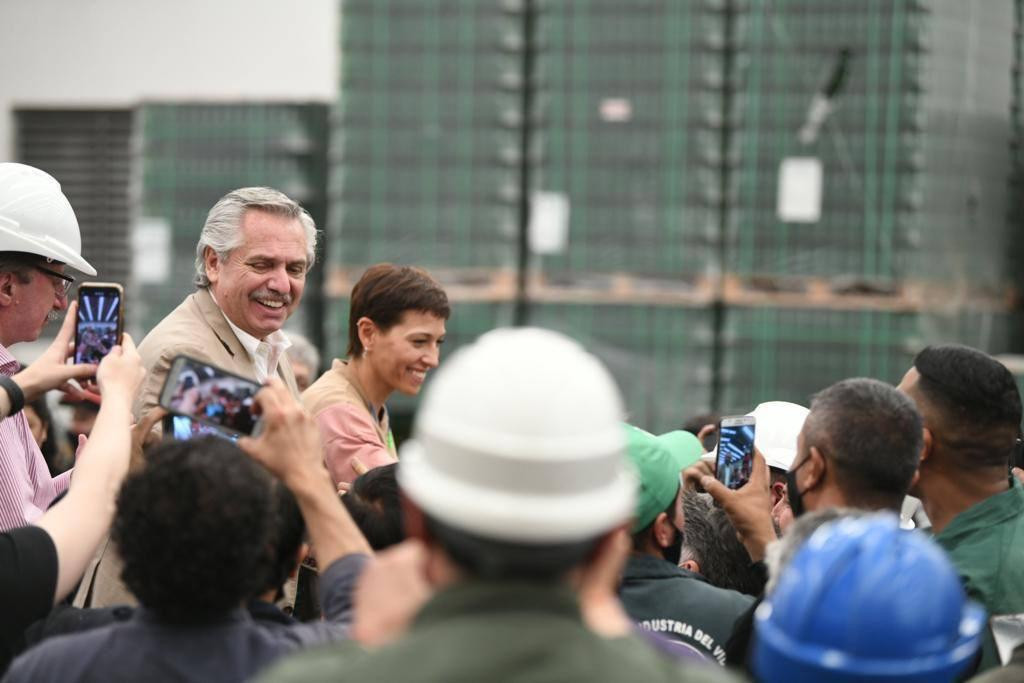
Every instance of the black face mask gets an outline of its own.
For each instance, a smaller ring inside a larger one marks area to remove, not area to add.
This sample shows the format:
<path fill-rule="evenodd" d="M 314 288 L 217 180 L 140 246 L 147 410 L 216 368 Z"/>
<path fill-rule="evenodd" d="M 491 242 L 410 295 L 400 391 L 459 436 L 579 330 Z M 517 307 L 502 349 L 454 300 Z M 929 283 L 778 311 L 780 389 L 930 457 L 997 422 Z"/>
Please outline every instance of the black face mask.
<path fill-rule="evenodd" d="M 796 471 L 810 460 L 809 456 L 797 466 L 786 473 L 787 491 L 787 497 L 788 503 L 792 511 L 794 518 L 800 517 L 805 511 L 803 500 L 803 492 L 799 492 L 796 479 Z"/>
<path fill-rule="evenodd" d="M 664 559 L 674 564 L 678 564 L 681 556 L 681 550 L 683 538 L 683 533 L 673 525 L 676 532 L 673 542 L 667 547 L 661 549 L 662 555 Z"/>

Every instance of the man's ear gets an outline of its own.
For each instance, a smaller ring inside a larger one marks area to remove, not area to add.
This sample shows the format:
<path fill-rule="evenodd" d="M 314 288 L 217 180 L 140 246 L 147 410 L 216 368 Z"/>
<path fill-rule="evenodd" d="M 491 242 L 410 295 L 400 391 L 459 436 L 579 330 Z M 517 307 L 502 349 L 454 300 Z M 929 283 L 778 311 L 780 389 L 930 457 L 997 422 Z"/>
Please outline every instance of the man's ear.
<path fill-rule="evenodd" d="M 812 490 L 822 483 L 826 475 L 826 462 L 825 457 L 815 446 L 811 446 L 808 458 L 809 461 L 802 467 L 801 472 L 797 473 L 798 479 L 800 474 L 805 473 L 800 489 L 804 491 Z"/>
<path fill-rule="evenodd" d="M 15 299 L 15 292 L 17 284 L 17 278 L 15 273 L 9 272 L 2 272 L 0 275 L 0 306 L 11 306 Z"/>
<path fill-rule="evenodd" d="M 923 427 L 922 429 L 923 445 L 920 459 L 920 463 L 922 464 L 931 457 L 934 446 L 934 437 L 930 429 Z"/>
<path fill-rule="evenodd" d="M 213 248 L 207 246 L 204 248 L 203 257 L 204 267 L 207 278 L 214 285 L 219 279 L 219 275 L 222 264 L 220 257 Z"/>
<path fill-rule="evenodd" d="M 673 543 L 678 533 L 668 516 L 665 512 L 661 512 L 656 517 L 651 526 L 654 541 L 659 548 L 669 548 Z"/>
<path fill-rule="evenodd" d="M 695 573 L 700 574 L 700 567 L 699 563 L 694 560 L 690 559 L 682 562 L 679 566 L 682 568 Z"/>
<path fill-rule="evenodd" d="M 770 488 L 772 499 L 772 505 L 773 509 L 781 500 L 787 500 L 787 483 L 777 481 L 772 483 Z"/>

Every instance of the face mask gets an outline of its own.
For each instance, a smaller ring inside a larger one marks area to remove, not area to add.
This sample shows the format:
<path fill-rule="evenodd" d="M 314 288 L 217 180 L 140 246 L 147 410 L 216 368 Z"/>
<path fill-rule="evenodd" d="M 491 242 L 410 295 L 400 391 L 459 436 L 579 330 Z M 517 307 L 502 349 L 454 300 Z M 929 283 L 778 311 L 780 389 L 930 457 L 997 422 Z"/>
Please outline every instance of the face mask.
<path fill-rule="evenodd" d="M 797 485 L 796 472 L 811 459 L 808 457 L 797 466 L 786 473 L 787 489 L 787 499 L 793 514 L 794 518 L 798 518 L 803 514 L 805 510 L 802 497 L 804 492 L 800 492 Z"/>
<path fill-rule="evenodd" d="M 676 533 L 673 542 L 667 547 L 662 549 L 662 555 L 664 559 L 674 564 L 678 564 L 681 554 L 681 550 L 683 538 L 683 533 L 677 528 L 675 528 Z"/>

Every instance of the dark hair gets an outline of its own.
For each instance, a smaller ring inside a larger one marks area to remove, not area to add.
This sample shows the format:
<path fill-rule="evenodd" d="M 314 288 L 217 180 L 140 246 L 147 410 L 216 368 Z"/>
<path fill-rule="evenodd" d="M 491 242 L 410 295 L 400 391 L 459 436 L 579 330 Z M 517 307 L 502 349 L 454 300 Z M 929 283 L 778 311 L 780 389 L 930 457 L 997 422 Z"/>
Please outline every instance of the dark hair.
<path fill-rule="evenodd" d="M 26 404 L 26 408 L 32 409 L 46 428 L 46 440 L 39 447 L 51 475 L 55 477 L 68 469 L 58 461 L 59 453 L 57 431 L 46 399 L 45 394 Z"/>
<path fill-rule="evenodd" d="M 427 531 L 444 550 L 456 565 L 472 577 L 490 580 L 521 580 L 539 582 L 549 582 L 559 580 L 570 570 L 584 562 L 592 553 L 598 542 L 598 537 L 572 543 L 540 544 L 520 543 L 490 539 L 452 527 L 428 515 L 424 515 Z"/>
<path fill-rule="evenodd" d="M 695 415 L 690 418 L 683 424 L 682 429 L 697 436 L 702 428 L 709 424 L 715 425 L 716 430 L 721 419 L 720 415 L 713 413 Z M 717 443 L 717 434 L 714 432 L 705 436 L 702 445 L 705 449 L 709 451 L 715 447 Z"/>
<path fill-rule="evenodd" d="M 154 611 L 161 619 L 174 623 L 197 623 L 219 618 L 259 592 L 268 574 L 260 570 L 267 557 L 267 544 L 274 531 L 274 505 L 271 476 L 230 441 L 212 436 L 186 441 L 167 441 L 149 451 L 145 468 L 127 479 L 120 492 L 111 535 L 123 558 L 122 579 L 144 606 Z"/>
<path fill-rule="evenodd" d="M 350 489 L 341 499 L 352 518 L 374 550 L 381 550 L 401 542 L 405 538 L 396 473 L 397 464 L 390 464 L 371 469 L 354 480 Z"/>
<path fill-rule="evenodd" d="M 36 265 L 40 265 L 47 259 L 41 255 L 23 252 L 7 251 L 9 252 L 0 252 L 0 273 L 5 272 L 13 273 L 21 283 L 28 283 L 31 279 L 33 270 Z"/>
<path fill-rule="evenodd" d="M 274 513 L 273 526 L 267 546 L 268 557 L 265 563 L 267 567 L 267 577 L 258 592 L 262 593 L 271 590 L 280 591 L 288 576 L 296 567 L 298 553 L 305 537 L 305 523 L 293 493 L 279 481 L 275 481 L 272 490 Z"/>
<path fill-rule="evenodd" d="M 918 465 L 923 443 L 921 417 L 914 404 L 906 395 L 886 383 L 865 377 L 839 381 L 815 395 L 805 425 L 805 447 L 817 446 L 836 469 L 836 483 L 851 505 L 868 508 L 887 508 L 899 511 Z"/>
<path fill-rule="evenodd" d="M 738 538 L 735 528 L 725 511 L 716 505 L 708 494 L 701 494 L 689 488 L 683 492 L 682 502 L 684 523 L 680 562 L 687 560 L 696 561 L 700 567 L 700 572 L 712 585 L 751 595 L 759 595 L 765 586 L 762 574 L 752 566 L 748 552 Z"/>
<path fill-rule="evenodd" d="M 400 322 L 404 313 L 410 310 L 430 313 L 446 321 L 450 315 L 450 307 L 446 293 L 440 286 L 425 270 L 409 266 L 399 266 L 388 263 L 379 263 L 368 268 L 353 288 L 350 296 L 348 356 L 354 357 L 363 353 L 363 347 L 358 334 L 358 321 L 365 316 L 373 321 L 381 330 L 386 331 Z"/>
<path fill-rule="evenodd" d="M 928 424 L 928 428 L 948 453 L 963 467 L 1006 467 L 1019 433 L 1022 411 L 1020 394 L 1012 373 L 1001 363 L 981 351 L 961 345 L 927 346 L 913 361 L 919 375 L 917 389 L 927 406 L 935 411 L 936 422 Z"/>

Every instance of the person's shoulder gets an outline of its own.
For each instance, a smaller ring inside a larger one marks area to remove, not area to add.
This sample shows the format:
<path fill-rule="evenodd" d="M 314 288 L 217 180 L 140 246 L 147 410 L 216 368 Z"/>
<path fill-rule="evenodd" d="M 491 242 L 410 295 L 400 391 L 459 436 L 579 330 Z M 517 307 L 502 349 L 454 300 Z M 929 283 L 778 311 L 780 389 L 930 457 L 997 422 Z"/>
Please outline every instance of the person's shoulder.
<path fill-rule="evenodd" d="M 96 674 L 92 670 L 94 661 L 98 658 L 107 658 L 110 654 L 106 645 L 115 630 L 123 627 L 123 623 L 114 623 L 91 630 L 53 637 L 46 640 L 16 658 L 4 678 L 4 682 L 33 681 L 68 681 L 83 680 Z"/>
<path fill-rule="evenodd" d="M 309 414 L 316 417 L 321 413 L 337 406 L 349 406 L 360 409 L 364 413 L 369 414 L 352 385 L 338 368 L 337 360 L 334 365 L 324 373 L 302 393 L 301 398 L 303 405 Z"/>
<path fill-rule="evenodd" d="M 339 672 L 344 670 L 353 662 L 358 661 L 365 656 L 365 651 L 357 644 L 351 641 L 336 643 L 312 647 L 281 659 L 265 671 L 257 680 L 261 683 L 287 683 L 292 681 L 304 683 L 314 683 L 318 681 L 335 681 L 339 679 Z"/>

